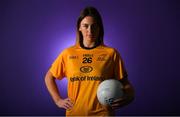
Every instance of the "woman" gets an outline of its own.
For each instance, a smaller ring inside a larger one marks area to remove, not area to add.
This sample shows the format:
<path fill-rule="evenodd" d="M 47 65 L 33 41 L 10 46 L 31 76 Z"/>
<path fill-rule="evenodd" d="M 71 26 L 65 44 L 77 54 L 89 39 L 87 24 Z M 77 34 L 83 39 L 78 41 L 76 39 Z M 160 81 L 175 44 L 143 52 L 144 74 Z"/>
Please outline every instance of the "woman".
<path fill-rule="evenodd" d="M 114 110 L 128 104 L 133 100 L 134 96 L 134 92 L 132 86 L 129 82 L 127 78 L 127 73 L 123 65 L 123 62 L 121 58 L 119 53 L 113 48 L 104 45 L 103 40 L 104 31 L 101 17 L 98 11 L 93 7 L 86 7 L 81 13 L 79 18 L 77 22 L 77 40 L 75 45 L 64 50 L 57 58 L 53 63 L 51 67 L 47 73 L 45 77 L 45 81 L 47 88 L 51 95 L 56 105 L 60 108 L 66 109 L 66 116 L 81 116 L 79 115 L 88 116 L 92 115 L 99 116 L 107 116 L 114 115 Z M 102 81 L 111 78 L 118 79 L 124 86 L 124 91 L 125 95 L 121 98 L 116 100 L 112 103 L 110 107 L 101 105 L 98 100 L 96 93 L 98 86 Z M 65 77 L 66 77 L 68 81 L 68 98 L 62 99 L 58 90 L 57 85 L 55 81 L 55 78 L 60 80 Z"/>

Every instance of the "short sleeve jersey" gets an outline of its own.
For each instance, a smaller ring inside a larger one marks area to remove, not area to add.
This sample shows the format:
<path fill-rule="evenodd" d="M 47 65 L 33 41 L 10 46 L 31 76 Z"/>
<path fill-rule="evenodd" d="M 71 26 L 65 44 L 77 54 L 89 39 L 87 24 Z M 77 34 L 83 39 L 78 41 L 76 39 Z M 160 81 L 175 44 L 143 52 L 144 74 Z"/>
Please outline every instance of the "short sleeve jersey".
<path fill-rule="evenodd" d="M 99 115 L 106 116 L 111 115 L 111 112 L 105 107 L 100 104 L 97 98 L 96 92 L 99 85 L 102 81 L 108 79 L 112 79 L 112 78 L 121 80 L 122 79 L 127 76 L 127 73 L 124 67 L 123 62 L 121 58 L 119 53 L 114 48 L 108 47 L 104 45 L 101 45 L 97 47 L 92 49 L 84 49 L 78 46 L 73 46 L 66 49 L 62 51 L 62 52 L 56 59 L 53 63 L 50 69 L 50 71 L 56 79 L 61 79 L 65 77 L 66 77 L 68 81 L 68 96 L 71 100 L 73 103 L 73 108 L 70 110 L 66 110 L 66 115 L 69 116 L 77 116 L 84 115 L 82 116 L 94 115 L 98 116 Z"/>

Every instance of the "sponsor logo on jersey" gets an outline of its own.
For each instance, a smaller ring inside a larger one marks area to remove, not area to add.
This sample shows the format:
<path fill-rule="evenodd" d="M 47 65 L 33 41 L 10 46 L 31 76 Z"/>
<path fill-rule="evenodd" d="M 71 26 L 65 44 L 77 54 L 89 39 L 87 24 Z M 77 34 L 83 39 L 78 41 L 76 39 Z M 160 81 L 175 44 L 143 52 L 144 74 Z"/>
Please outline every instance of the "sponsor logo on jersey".
<path fill-rule="evenodd" d="M 72 82 L 79 81 L 101 81 L 105 80 L 105 78 L 101 76 L 72 76 L 74 77 L 70 77 L 70 81 Z"/>
<path fill-rule="evenodd" d="M 80 69 L 81 72 L 85 73 L 89 73 L 94 69 L 90 66 L 82 66 Z"/>
<path fill-rule="evenodd" d="M 93 57 L 93 54 L 83 54 L 83 57 Z"/>

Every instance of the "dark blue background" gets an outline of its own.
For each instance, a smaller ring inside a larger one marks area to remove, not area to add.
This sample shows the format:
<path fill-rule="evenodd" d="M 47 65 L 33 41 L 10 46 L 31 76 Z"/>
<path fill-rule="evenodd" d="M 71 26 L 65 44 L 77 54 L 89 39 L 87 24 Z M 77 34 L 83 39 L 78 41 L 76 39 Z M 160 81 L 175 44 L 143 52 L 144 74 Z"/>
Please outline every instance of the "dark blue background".
<path fill-rule="evenodd" d="M 127 106 L 116 111 L 117 115 L 180 115 L 180 93 L 179 89 L 180 77 L 180 51 L 180 43 L 180 2 L 177 0 L 1 0 L 0 3 L 0 115 L 64 115 L 64 110 L 58 108 L 53 102 L 45 86 L 44 79 L 45 74 L 53 61 L 63 49 L 72 45 L 75 44 L 76 22 L 80 12 L 86 5 L 94 5 L 100 12 L 103 18 L 105 33 L 104 39 L 106 44 L 115 48 L 120 52 L 124 60 L 126 68 L 129 74 L 129 79 L 133 85 L 136 91 L 136 96 L 134 102 Z M 65 79 L 61 81 L 57 81 L 60 90 L 63 97 L 67 96 L 66 90 L 67 81 Z"/>

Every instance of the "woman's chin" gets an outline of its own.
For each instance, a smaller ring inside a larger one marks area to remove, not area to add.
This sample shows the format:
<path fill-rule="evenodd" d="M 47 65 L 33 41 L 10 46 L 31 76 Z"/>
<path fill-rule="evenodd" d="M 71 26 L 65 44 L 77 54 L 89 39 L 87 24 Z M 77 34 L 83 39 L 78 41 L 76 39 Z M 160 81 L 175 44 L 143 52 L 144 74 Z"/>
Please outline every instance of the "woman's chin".
<path fill-rule="evenodd" d="M 86 41 L 91 41 L 93 42 L 97 39 L 94 37 L 90 37 L 86 39 L 88 40 Z"/>

